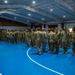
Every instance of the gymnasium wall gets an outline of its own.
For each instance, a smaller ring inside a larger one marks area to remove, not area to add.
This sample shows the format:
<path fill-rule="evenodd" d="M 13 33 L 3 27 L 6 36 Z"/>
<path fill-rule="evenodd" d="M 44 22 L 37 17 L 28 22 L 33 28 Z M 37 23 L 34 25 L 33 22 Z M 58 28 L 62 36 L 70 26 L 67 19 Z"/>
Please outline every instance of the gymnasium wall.
<path fill-rule="evenodd" d="M 22 23 L 10 20 L 2 18 L 0 18 L 0 29 L 6 29 L 15 30 L 19 30 L 30 29 L 30 26 L 27 25 Z"/>
<path fill-rule="evenodd" d="M 21 30 L 30 29 L 30 27 L 27 27 L 23 26 L 25 27 L 21 26 L 0 26 L 0 29 L 4 29 L 13 30 Z"/>
<path fill-rule="evenodd" d="M 73 28 L 71 27 L 75 26 L 75 23 L 70 23 L 72 24 L 64 24 L 64 26 L 68 28 Z"/>
<path fill-rule="evenodd" d="M 62 27 L 61 24 L 58 24 L 58 29 L 59 31 Z"/>
<path fill-rule="evenodd" d="M 66 23 L 65 22 L 64 27 L 70 28 L 69 29 L 73 27 L 74 25 L 75 27 L 75 23 Z M 58 24 L 58 28 L 59 30 L 63 27 L 62 26 L 61 24 Z"/>

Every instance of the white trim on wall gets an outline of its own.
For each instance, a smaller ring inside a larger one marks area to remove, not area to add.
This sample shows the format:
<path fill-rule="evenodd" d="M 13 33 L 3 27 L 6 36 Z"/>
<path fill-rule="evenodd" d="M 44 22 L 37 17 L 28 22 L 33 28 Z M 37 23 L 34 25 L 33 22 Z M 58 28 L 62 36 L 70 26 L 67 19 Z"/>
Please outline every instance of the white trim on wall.
<path fill-rule="evenodd" d="M 30 26 L 26 27 L 20 26 L 0 26 L 0 29 L 4 29 L 13 30 L 20 30 L 31 29 Z"/>

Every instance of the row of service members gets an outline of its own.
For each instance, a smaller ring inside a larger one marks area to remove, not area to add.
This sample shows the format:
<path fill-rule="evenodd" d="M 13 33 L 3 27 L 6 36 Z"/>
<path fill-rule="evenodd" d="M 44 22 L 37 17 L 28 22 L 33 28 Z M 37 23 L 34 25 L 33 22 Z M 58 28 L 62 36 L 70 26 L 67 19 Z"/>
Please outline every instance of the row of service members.
<path fill-rule="evenodd" d="M 41 32 L 39 28 L 36 29 L 38 30 L 34 31 L 36 32 L 32 31 L 32 35 L 31 42 L 32 46 L 36 45 L 37 50 L 38 54 L 41 54 L 40 46 L 42 45 L 42 51 L 45 52 L 46 52 L 46 47 L 47 41 L 48 39 L 48 42 L 50 53 L 54 54 L 58 54 L 59 50 L 59 46 L 61 46 L 62 47 L 64 51 L 63 50 L 63 54 L 67 54 L 68 50 L 70 46 L 70 44 L 71 42 L 73 46 L 72 50 L 73 54 L 71 54 L 75 56 L 75 27 L 73 27 L 73 31 L 72 32 L 68 32 L 70 31 L 66 28 L 64 28 L 59 31 L 58 30 L 57 28 L 53 29 L 49 29 L 49 30 L 47 33 L 45 29 L 44 28 Z M 56 50 L 53 49 L 56 48 Z"/>
<path fill-rule="evenodd" d="M 27 30 L 2 30 L 0 33 L 0 41 L 2 41 L 10 43 L 14 43 L 23 42 L 28 42 L 26 41 L 30 39 L 30 32 Z"/>
<path fill-rule="evenodd" d="M 53 29 L 53 28 L 48 30 L 47 32 L 44 27 L 41 32 L 40 29 L 40 28 L 35 29 L 37 30 L 30 30 L 32 31 L 27 30 L 19 31 L 20 30 L 16 31 L 18 30 L 13 31 L 9 30 L 2 30 L 2 32 L 0 32 L 0 40 L 3 41 L 13 43 L 21 42 L 25 42 L 29 48 L 29 46 L 33 47 L 36 46 L 37 50 L 37 53 L 40 54 L 41 54 L 40 46 L 42 45 L 42 51 L 45 52 L 46 52 L 46 48 L 47 40 L 48 42 L 50 53 L 58 54 L 59 50 L 59 46 L 63 47 L 63 51 L 64 49 L 63 53 L 66 54 L 70 45 L 71 41 L 73 46 L 72 50 L 73 54 L 71 55 L 75 55 L 75 27 L 73 27 L 73 31 L 71 32 L 69 32 L 69 30 L 67 28 L 61 29 L 59 32 L 57 28 Z M 55 52 L 54 49 L 54 48 L 56 48 Z"/>

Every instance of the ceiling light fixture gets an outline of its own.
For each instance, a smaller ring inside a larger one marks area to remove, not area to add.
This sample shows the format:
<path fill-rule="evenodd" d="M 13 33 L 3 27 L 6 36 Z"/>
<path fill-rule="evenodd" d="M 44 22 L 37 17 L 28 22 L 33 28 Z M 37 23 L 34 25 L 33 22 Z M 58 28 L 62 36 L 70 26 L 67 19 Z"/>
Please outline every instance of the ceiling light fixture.
<path fill-rule="evenodd" d="M 63 18 L 67 17 L 65 16 L 64 14 Z"/>
<path fill-rule="evenodd" d="M 31 14 L 28 14 L 28 16 L 31 16 Z"/>
<path fill-rule="evenodd" d="M 41 19 L 44 20 L 44 18 Z"/>
<path fill-rule="evenodd" d="M 35 4 L 37 2 L 34 1 L 31 3 Z"/>
<path fill-rule="evenodd" d="M 7 2 L 9 1 L 5 0 L 4 3 L 9 3 Z"/>
<path fill-rule="evenodd" d="M 72 32 L 72 28 L 69 28 L 69 31 Z"/>
<path fill-rule="evenodd" d="M 50 9 L 50 11 L 53 11 L 53 9 Z"/>

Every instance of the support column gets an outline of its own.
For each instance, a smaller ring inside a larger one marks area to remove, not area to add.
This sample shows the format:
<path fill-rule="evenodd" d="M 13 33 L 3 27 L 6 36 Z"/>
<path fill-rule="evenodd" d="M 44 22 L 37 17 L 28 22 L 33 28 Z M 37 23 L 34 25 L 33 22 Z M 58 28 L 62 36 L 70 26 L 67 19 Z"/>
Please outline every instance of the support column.
<path fill-rule="evenodd" d="M 48 30 L 48 25 L 46 25 L 46 30 Z"/>
<path fill-rule="evenodd" d="M 59 31 L 62 27 L 61 24 L 58 24 L 58 29 Z"/>
<path fill-rule="evenodd" d="M 42 28 L 44 28 L 44 25 L 42 25 Z"/>
<path fill-rule="evenodd" d="M 64 23 L 61 23 L 61 28 L 64 28 Z"/>

